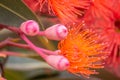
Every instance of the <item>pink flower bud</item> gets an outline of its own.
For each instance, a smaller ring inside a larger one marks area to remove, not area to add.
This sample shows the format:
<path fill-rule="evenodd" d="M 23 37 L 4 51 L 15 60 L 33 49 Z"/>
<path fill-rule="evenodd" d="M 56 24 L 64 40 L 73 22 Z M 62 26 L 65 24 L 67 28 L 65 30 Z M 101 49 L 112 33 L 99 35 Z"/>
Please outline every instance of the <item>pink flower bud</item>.
<path fill-rule="evenodd" d="M 46 29 L 44 34 L 48 39 L 55 40 L 59 40 L 63 39 L 67 36 L 68 32 L 67 28 L 63 25 L 61 24 L 57 24 L 55 25 L 54 25 Z"/>
<path fill-rule="evenodd" d="M 47 56 L 45 60 L 46 60 L 47 63 L 56 69 L 62 71 L 67 69 L 69 65 L 69 61 L 64 57 L 59 55 L 51 55 Z"/>
<path fill-rule="evenodd" d="M 29 20 L 24 22 L 23 22 L 20 27 L 20 29 L 23 33 L 24 31 L 24 34 L 31 36 L 34 36 L 38 34 L 39 32 L 39 25 L 37 24 L 38 23 L 33 20 Z"/>

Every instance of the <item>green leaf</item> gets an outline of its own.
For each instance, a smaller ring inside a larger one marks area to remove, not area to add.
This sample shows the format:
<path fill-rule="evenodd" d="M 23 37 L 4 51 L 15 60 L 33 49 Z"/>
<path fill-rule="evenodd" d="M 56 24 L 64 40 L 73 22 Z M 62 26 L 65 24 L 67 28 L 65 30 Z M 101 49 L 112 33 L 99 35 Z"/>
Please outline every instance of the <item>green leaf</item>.
<path fill-rule="evenodd" d="M 32 19 L 37 21 L 40 25 L 42 28 L 42 24 L 39 22 L 41 22 L 39 18 L 29 9 L 28 10 L 27 6 L 24 5 L 22 1 L 23 0 L 0 0 L 0 13 L 1 17 L 0 15 L 1 19 L 0 17 L 0 23 L 4 23 L 7 24 L 7 23 L 12 25 L 15 24 L 19 24 L 23 21 Z"/>

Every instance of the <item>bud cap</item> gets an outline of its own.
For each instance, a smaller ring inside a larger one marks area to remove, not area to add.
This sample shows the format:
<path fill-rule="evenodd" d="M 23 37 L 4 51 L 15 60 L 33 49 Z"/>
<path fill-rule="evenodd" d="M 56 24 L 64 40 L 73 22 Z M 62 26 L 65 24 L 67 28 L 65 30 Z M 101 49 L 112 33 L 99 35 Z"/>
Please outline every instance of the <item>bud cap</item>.
<path fill-rule="evenodd" d="M 20 30 L 25 34 L 30 36 L 34 36 L 38 34 L 39 32 L 39 25 L 37 24 L 38 23 L 33 20 L 29 20 L 24 22 L 23 22 L 20 27 Z"/>
<path fill-rule="evenodd" d="M 69 65 L 69 61 L 63 56 L 59 55 L 49 55 L 48 57 L 47 55 L 46 61 L 47 63 L 56 69 L 60 71 L 66 70 L 67 69 Z"/>
<path fill-rule="evenodd" d="M 67 28 L 63 25 L 61 24 L 58 24 L 54 25 L 50 27 L 45 30 L 45 35 L 48 39 L 55 40 L 61 40 L 65 38 L 67 36 L 68 32 Z"/>

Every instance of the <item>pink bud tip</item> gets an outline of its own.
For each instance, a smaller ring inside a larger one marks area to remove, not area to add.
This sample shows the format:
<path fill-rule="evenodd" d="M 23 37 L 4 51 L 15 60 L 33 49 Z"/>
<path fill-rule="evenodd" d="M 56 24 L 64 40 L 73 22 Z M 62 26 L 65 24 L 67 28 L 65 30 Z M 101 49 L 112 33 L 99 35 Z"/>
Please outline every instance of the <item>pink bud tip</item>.
<path fill-rule="evenodd" d="M 54 25 L 50 27 L 45 30 L 45 35 L 48 39 L 55 40 L 61 40 L 65 38 L 67 36 L 68 32 L 67 28 L 63 25 L 61 24 L 58 24 Z"/>
<path fill-rule="evenodd" d="M 69 66 L 69 62 L 64 56 L 56 55 L 51 55 L 47 56 L 45 60 L 46 60 L 47 63 L 56 69 L 60 71 L 66 70 Z"/>
<path fill-rule="evenodd" d="M 20 27 L 20 30 L 25 34 L 30 36 L 34 36 L 38 34 L 39 32 L 39 25 L 37 24 L 38 23 L 33 20 L 29 20 L 24 22 L 23 22 Z"/>

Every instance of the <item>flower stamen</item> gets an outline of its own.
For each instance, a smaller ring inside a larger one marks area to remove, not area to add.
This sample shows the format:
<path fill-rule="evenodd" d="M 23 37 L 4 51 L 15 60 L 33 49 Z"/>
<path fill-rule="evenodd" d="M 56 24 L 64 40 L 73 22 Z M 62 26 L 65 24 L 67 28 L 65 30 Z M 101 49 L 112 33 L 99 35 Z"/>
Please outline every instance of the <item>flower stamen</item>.
<path fill-rule="evenodd" d="M 64 56 L 69 60 L 70 64 L 69 68 L 67 70 L 72 73 L 75 74 L 80 74 L 84 76 L 89 77 L 89 75 L 93 74 L 97 74 L 94 69 L 104 68 L 103 67 L 102 62 L 100 61 L 104 60 L 106 55 L 107 51 L 105 51 L 105 47 L 106 47 L 103 43 L 102 38 L 101 38 L 97 35 L 95 34 L 98 34 L 92 31 L 93 30 L 86 29 L 82 26 L 85 26 L 82 24 L 78 24 L 80 25 L 76 25 L 70 29 L 69 28 L 69 32 L 67 36 L 64 40 L 61 40 L 58 46 L 58 47 L 61 51 L 61 53 L 60 54 Z"/>

